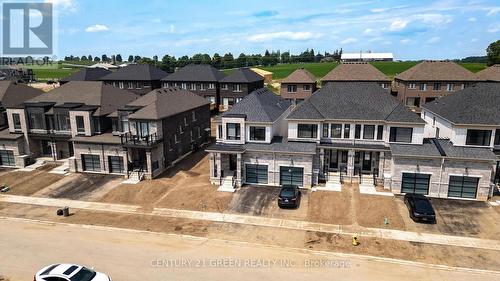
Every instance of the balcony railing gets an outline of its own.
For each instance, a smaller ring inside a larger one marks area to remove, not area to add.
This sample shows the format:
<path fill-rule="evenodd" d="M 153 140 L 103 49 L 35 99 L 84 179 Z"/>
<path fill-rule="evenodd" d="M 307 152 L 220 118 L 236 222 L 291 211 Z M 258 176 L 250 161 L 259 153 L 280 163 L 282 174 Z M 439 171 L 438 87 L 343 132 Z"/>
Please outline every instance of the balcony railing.
<path fill-rule="evenodd" d="M 146 146 L 151 146 L 155 144 L 160 140 L 157 135 L 156 133 L 151 134 L 146 136 L 133 135 L 129 132 L 120 135 L 121 143 L 123 145 Z"/>

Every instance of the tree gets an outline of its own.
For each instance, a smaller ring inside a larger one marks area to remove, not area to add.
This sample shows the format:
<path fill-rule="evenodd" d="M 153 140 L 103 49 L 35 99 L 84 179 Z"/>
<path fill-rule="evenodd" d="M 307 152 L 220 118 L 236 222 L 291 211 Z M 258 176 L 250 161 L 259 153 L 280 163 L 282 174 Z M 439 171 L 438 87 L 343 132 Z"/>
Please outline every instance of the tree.
<path fill-rule="evenodd" d="M 91 55 L 89 55 L 88 58 L 89 61 L 93 61 L 93 56 Z"/>
<path fill-rule="evenodd" d="M 234 58 L 232 54 L 233 53 L 228 53 L 224 55 L 222 59 L 222 67 L 226 69 L 234 68 L 235 67 Z"/>
<path fill-rule="evenodd" d="M 117 54 L 116 57 L 116 61 L 118 62 L 122 62 L 122 58 L 121 54 Z"/>
<path fill-rule="evenodd" d="M 212 58 L 211 65 L 212 63 L 212 66 L 218 69 L 220 69 L 222 65 L 222 60 L 221 56 L 217 53 L 215 53 Z"/>
<path fill-rule="evenodd" d="M 135 57 L 134 55 L 133 61 L 135 62 L 139 62 L 141 60 L 141 56 L 136 55 Z"/>
<path fill-rule="evenodd" d="M 489 66 L 500 63 L 500 40 L 497 40 L 497 41 L 490 44 L 486 50 L 488 61 L 488 66 Z"/>
<path fill-rule="evenodd" d="M 87 58 L 84 54 L 81 58 L 81 61 L 87 61 Z"/>
<path fill-rule="evenodd" d="M 101 56 L 101 60 L 104 62 L 110 61 L 109 60 L 109 59 L 106 54 L 104 54 Z"/>
<path fill-rule="evenodd" d="M 95 62 L 100 62 L 100 58 L 96 56 L 94 59 Z"/>
<path fill-rule="evenodd" d="M 244 67 L 248 66 L 247 62 L 247 58 L 245 54 L 243 53 L 241 53 L 237 59 L 236 61 L 237 67 Z"/>
<path fill-rule="evenodd" d="M 128 60 L 128 62 L 133 62 L 134 60 L 134 59 L 133 55 L 129 55 Z"/>

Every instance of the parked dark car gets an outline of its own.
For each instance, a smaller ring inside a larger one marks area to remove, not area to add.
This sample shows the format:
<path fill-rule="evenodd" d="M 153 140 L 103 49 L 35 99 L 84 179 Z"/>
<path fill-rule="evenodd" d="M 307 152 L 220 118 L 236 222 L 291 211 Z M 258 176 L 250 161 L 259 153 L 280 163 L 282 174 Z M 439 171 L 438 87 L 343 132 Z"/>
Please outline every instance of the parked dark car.
<path fill-rule="evenodd" d="M 278 199 L 278 206 L 281 208 L 296 208 L 300 206 L 301 193 L 298 186 L 288 185 L 284 185 L 281 189 Z"/>
<path fill-rule="evenodd" d="M 436 223 L 436 218 L 434 210 L 430 201 L 427 197 L 419 194 L 405 194 L 404 201 L 409 210 L 409 214 L 412 219 L 416 222 L 421 222 Z"/>

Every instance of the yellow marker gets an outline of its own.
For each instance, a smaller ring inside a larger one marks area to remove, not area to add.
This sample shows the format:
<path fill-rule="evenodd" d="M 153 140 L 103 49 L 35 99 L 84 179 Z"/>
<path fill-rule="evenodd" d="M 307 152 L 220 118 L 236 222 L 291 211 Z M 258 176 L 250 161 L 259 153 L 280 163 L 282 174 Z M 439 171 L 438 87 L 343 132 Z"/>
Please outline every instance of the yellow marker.
<path fill-rule="evenodd" d="M 358 236 L 358 234 L 356 233 L 354 234 L 353 234 L 352 238 L 352 242 L 353 246 L 355 246 L 359 245 Z"/>

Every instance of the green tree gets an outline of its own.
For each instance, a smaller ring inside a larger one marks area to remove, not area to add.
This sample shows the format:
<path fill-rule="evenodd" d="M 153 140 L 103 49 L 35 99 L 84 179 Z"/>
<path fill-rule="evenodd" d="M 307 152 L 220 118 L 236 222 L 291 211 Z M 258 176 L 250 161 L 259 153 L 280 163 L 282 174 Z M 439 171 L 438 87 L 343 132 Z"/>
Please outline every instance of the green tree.
<path fill-rule="evenodd" d="M 212 58 L 211 65 L 212 63 L 212 66 L 218 69 L 220 69 L 222 65 L 222 60 L 221 56 L 217 53 L 215 53 Z"/>
<path fill-rule="evenodd" d="M 500 40 L 498 40 L 490 44 L 486 50 L 488 61 L 488 66 L 490 66 L 496 64 L 500 64 Z"/>
<path fill-rule="evenodd" d="M 116 57 L 116 61 L 118 62 L 122 62 L 122 58 L 121 54 L 117 54 Z"/>
<path fill-rule="evenodd" d="M 134 60 L 134 59 L 133 55 L 129 55 L 128 60 L 128 62 L 133 62 Z"/>

